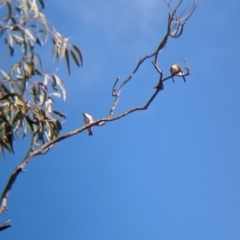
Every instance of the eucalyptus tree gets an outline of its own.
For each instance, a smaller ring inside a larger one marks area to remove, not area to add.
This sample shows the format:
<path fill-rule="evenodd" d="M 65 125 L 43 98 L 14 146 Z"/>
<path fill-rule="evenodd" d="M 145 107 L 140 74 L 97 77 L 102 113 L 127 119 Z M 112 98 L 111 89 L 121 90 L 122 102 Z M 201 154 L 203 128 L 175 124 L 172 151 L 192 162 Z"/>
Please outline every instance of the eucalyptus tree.
<path fill-rule="evenodd" d="M 6 69 L 0 69 L 0 150 L 1 157 L 5 157 L 5 151 L 14 154 L 14 146 L 20 138 L 24 138 L 28 135 L 32 136 L 27 152 L 25 156 L 11 174 L 4 188 L 0 197 L 0 214 L 4 213 L 7 207 L 9 193 L 17 179 L 18 175 L 24 170 L 26 166 L 35 156 L 44 154 L 53 149 L 56 143 L 87 130 L 91 133 L 92 126 L 102 126 L 108 122 L 117 120 L 134 112 L 148 109 L 148 107 L 158 94 L 158 93 L 164 89 L 164 82 L 174 77 L 181 77 L 185 82 L 185 77 L 191 73 L 185 59 L 185 66 L 181 67 L 177 63 L 170 67 L 169 75 L 165 76 L 158 62 L 158 57 L 170 38 L 177 38 L 182 35 L 186 22 L 191 16 L 196 8 L 196 0 L 179 15 L 179 8 L 183 1 L 181 0 L 173 7 L 170 1 L 164 0 L 169 9 L 168 20 L 165 34 L 154 51 L 139 59 L 131 74 L 121 81 L 118 77 L 114 81 L 111 93 L 114 100 L 108 115 L 102 118 L 94 120 L 89 114 L 84 113 L 85 125 L 66 133 L 62 133 L 62 125 L 65 115 L 54 108 L 54 99 L 61 98 L 66 101 L 66 90 L 60 76 L 56 70 L 50 73 L 44 70 L 43 64 L 48 60 L 42 58 L 39 53 L 40 49 L 46 46 L 48 42 L 52 44 L 52 59 L 58 63 L 65 59 L 67 70 L 70 76 L 70 62 L 74 63 L 77 67 L 83 66 L 83 60 L 80 48 L 71 43 L 68 38 L 63 37 L 47 19 L 44 13 L 45 2 L 42 0 L 0 0 L 0 6 L 1 12 L 5 14 L 0 21 L 0 37 L 5 45 L 10 57 L 14 62 L 8 72 Z M 123 113 L 115 114 L 115 112 L 123 89 L 142 65 L 148 59 L 152 59 L 153 69 L 157 70 L 158 76 L 156 85 L 148 99 L 144 105 L 127 109 Z M 10 220 L 8 220 L 0 227 L 0 231 L 5 229 L 11 226 Z M 16 50 L 22 54 L 15 54 Z"/>

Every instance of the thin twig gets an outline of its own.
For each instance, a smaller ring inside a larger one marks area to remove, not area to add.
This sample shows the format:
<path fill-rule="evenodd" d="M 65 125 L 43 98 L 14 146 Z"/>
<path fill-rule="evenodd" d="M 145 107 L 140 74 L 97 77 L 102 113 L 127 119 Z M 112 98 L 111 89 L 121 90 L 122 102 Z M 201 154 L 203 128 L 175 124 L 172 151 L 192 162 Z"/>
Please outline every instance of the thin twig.
<path fill-rule="evenodd" d="M 110 116 L 112 116 L 115 109 L 119 100 L 121 92 L 123 88 L 128 81 L 130 81 L 130 80 L 134 75 L 142 63 L 147 59 L 152 57 L 153 55 L 154 57 L 155 52 L 149 55 L 147 55 L 143 58 L 139 60 L 135 68 L 132 72 L 122 83 L 119 87 L 117 91 L 114 91 L 117 93 L 114 93 L 115 100 L 110 110 L 109 115 Z M 115 89 L 116 83 L 118 81 L 115 81 L 113 89 Z"/>

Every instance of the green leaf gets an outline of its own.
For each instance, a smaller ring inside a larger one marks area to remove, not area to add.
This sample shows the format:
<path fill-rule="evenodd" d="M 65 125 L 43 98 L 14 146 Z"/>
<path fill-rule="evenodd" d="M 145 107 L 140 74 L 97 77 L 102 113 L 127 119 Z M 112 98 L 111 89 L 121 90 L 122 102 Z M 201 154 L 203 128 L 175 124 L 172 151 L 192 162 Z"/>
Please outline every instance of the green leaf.
<path fill-rule="evenodd" d="M 14 54 L 14 48 L 13 48 L 9 45 L 8 44 L 9 54 L 11 56 L 15 55 Z"/>
<path fill-rule="evenodd" d="M 10 91 L 4 84 L 0 82 L 0 83 L 1 90 L 5 90 L 3 91 L 8 94 Z M 0 71 L 1 71 L 1 70 L 0 69 Z"/>
<path fill-rule="evenodd" d="M 17 35 L 11 34 L 13 35 L 11 35 L 13 39 L 14 39 L 17 44 L 21 45 L 24 41 L 25 40 L 21 37 Z"/>
<path fill-rule="evenodd" d="M 42 72 L 43 72 L 43 70 L 41 58 L 37 53 L 35 53 L 33 54 L 34 58 L 34 62 L 35 64 L 39 64 Z"/>
<path fill-rule="evenodd" d="M 46 127 L 47 127 L 46 131 L 45 131 L 48 138 L 48 142 L 49 141 L 53 139 L 54 131 L 54 130 L 51 123 L 50 122 L 46 122 Z"/>
<path fill-rule="evenodd" d="M 54 56 L 56 52 L 57 49 L 56 44 L 56 40 L 55 42 L 54 38 L 51 39 L 53 44 L 52 51 L 52 60 L 54 60 Z"/>
<path fill-rule="evenodd" d="M 13 25 L 15 26 L 11 26 L 9 29 L 12 31 L 17 31 L 24 32 L 24 29 L 21 27 L 17 25 Z"/>
<path fill-rule="evenodd" d="M 81 67 L 83 64 L 83 60 L 81 52 L 77 46 L 73 45 L 72 45 L 75 50 L 78 54 L 80 61 Z"/>
<path fill-rule="evenodd" d="M 60 112 L 53 110 L 53 113 L 62 118 L 66 119 L 66 116 Z"/>
<path fill-rule="evenodd" d="M 23 130 L 23 134 L 22 138 L 24 139 L 26 137 L 27 133 L 27 126 L 25 125 Z"/>
<path fill-rule="evenodd" d="M 53 82 L 52 80 L 52 88 L 57 91 L 59 89 L 56 88 L 57 84 L 57 82 L 54 74 L 52 77 Z M 45 76 L 46 78 L 46 73 Z"/>
<path fill-rule="evenodd" d="M 59 133 L 62 129 L 62 124 L 61 126 L 60 120 L 59 122 L 56 118 L 55 122 L 56 121 L 57 132 Z"/>
<path fill-rule="evenodd" d="M 34 73 L 40 76 L 43 76 L 41 72 L 37 69 L 35 67 L 35 69 Z"/>
<path fill-rule="evenodd" d="M 44 43 L 46 43 L 48 34 L 48 30 L 47 23 L 45 16 L 43 13 L 39 12 L 39 14 L 40 20 L 43 26 L 44 34 Z"/>
<path fill-rule="evenodd" d="M 6 142 L 0 139 L 0 144 L 5 148 L 11 153 L 12 153 L 11 150 L 11 149 Z"/>
<path fill-rule="evenodd" d="M 10 33 L 8 36 L 8 42 L 11 47 L 13 47 L 13 38 Z"/>
<path fill-rule="evenodd" d="M 10 70 L 10 73 L 13 74 L 17 71 L 18 73 L 19 71 L 19 63 L 15 63 L 17 64 L 14 64 Z"/>
<path fill-rule="evenodd" d="M 26 35 L 27 35 L 29 39 L 35 42 L 36 41 L 34 37 L 29 29 L 25 29 L 24 31 Z"/>
<path fill-rule="evenodd" d="M 71 53 L 72 58 L 77 66 L 80 67 L 80 64 L 76 56 L 72 50 L 70 50 L 70 55 Z"/>
<path fill-rule="evenodd" d="M 24 21 L 25 19 L 24 23 L 27 23 L 29 20 L 28 5 L 26 0 L 18 0 L 21 4 L 21 8 L 22 8 L 24 15 L 23 13 L 24 17 Z"/>
<path fill-rule="evenodd" d="M 9 81 L 10 80 L 11 80 L 10 76 L 5 72 L 4 71 L 0 69 L 0 71 L 4 77 L 4 79 Z"/>
<path fill-rule="evenodd" d="M 25 73 L 26 77 L 30 78 L 32 75 L 33 70 L 33 66 L 29 63 L 28 62 L 24 62 L 23 65 L 23 66 Z"/>
<path fill-rule="evenodd" d="M 43 0 L 38 0 L 43 10 L 45 8 L 45 4 Z"/>
<path fill-rule="evenodd" d="M 16 12 L 21 13 L 21 8 L 15 5 L 14 8 L 18 11 Z"/>
<path fill-rule="evenodd" d="M 12 127 L 8 126 L 7 128 L 7 132 L 6 137 L 7 135 L 8 143 L 10 148 L 10 152 L 14 154 L 13 144 L 14 140 L 13 130 Z"/>
<path fill-rule="evenodd" d="M 27 116 L 26 115 L 25 120 L 27 124 L 33 133 L 35 130 L 35 128 L 36 122 L 31 120 L 29 116 Z"/>
<path fill-rule="evenodd" d="M 8 9 L 8 13 L 5 19 L 7 22 L 12 16 L 12 6 L 9 1 L 6 1 L 6 2 Z"/>
<path fill-rule="evenodd" d="M 37 103 L 38 90 L 35 85 L 33 85 L 32 90 L 32 94 L 34 98 L 33 97 L 34 103 Z"/>
<path fill-rule="evenodd" d="M 36 43 L 41 46 L 42 46 L 41 40 L 37 37 L 36 39 Z"/>
<path fill-rule="evenodd" d="M 33 18 L 37 18 L 39 14 L 39 12 L 37 4 L 35 0 L 33 1 L 31 1 L 31 7 L 30 11 L 34 13 Z"/>
<path fill-rule="evenodd" d="M 49 113 L 53 112 L 52 111 L 52 105 L 53 101 L 52 98 L 49 97 L 45 102 L 45 110 Z"/>
<path fill-rule="evenodd" d="M 12 146 L 13 148 L 13 135 L 11 129 L 11 127 L 6 125 L 8 124 L 4 121 L 0 126 L 0 144 L 7 149 L 10 153 L 14 153 Z"/>
<path fill-rule="evenodd" d="M 59 46 L 60 55 L 58 59 L 58 63 L 59 62 L 64 58 L 62 57 L 66 56 L 67 44 L 67 42 L 65 41 L 63 41 L 61 51 Z"/>
<path fill-rule="evenodd" d="M 8 45 L 10 57 L 11 56 L 15 55 L 14 54 L 14 48 L 10 45 Z"/>
<path fill-rule="evenodd" d="M 66 91 L 62 82 L 59 77 L 55 74 L 53 75 L 55 79 L 57 84 L 60 88 L 62 91 L 63 95 L 63 99 L 65 102 L 66 98 Z"/>
<path fill-rule="evenodd" d="M 59 93 L 57 92 L 53 92 L 55 93 L 48 94 L 54 96 L 58 98 L 61 98 L 63 96 Z"/>
<path fill-rule="evenodd" d="M 69 76 L 70 74 L 70 69 L 69 56 L 68 50 L 66 47 L 65 53 L 65 57 L 68 71 Z"/>
<path fill-rule="evenodd" d="M 14 117 L 12 121 L 12 123 L 13 131 L 16 133 L 22 126 L 22 122 L 23 116 L 19 111 Z"/>
<path fill-rule="evenodd" d="M 38 141 L 40 141 L 43 145 L 45 143 L 44 136 L 44 130 L 45 126 L 44 128 L 45 123 L 41 123 L 36 133 L 38 136 L 37 142 Z"/>
<path fill-rule="evenodd" d="M 54 43 L 55 41 L 53 52 L 53 58 L 55 53 L 56 51 L 56 58 L 57 62 L 60 62 L 64 56 L 65 54 L 65 50 L 67 46 L 67 41 L 65 41 L 62 37 L 60 33 L 55 31 L 53 34 L 53 35 L 55 39 L 54 40 L 52 39 Z"/>
<path fill-rule="evenodd" d="M 20 85 L 18 82 L 13 83 L 15 84 L 15 85 L 18 89 L 20 93 L 22 93 L 24 89 L 24 84 L 22 84 L 22 78 L 18 78 L 16 79 L 21 81 Z"/>
<path fill-rule="evenodd" d="M 47 93 L 46 92 L 42 87 L 39 95 L 39 104 L 42 106 L 45 102 L 47 97 Z"/>

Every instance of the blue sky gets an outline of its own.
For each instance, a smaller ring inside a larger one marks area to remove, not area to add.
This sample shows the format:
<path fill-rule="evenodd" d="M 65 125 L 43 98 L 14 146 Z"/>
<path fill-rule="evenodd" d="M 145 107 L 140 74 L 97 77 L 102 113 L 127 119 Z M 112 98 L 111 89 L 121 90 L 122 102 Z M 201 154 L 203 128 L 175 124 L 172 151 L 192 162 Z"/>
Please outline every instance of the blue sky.
<path fill-rule="evenodd" d="M 94 128 L 93 137 L 89 137 L 86 132 L 59 143 L 49 154 L 34 158 L 27 167 L 27 172 L 20 175 L 10 194 L 8 211 L 0 217 L 1 222 L 12 218 L 12 227 L 1 233 L 3 239 L 8 240 L 17 238 L 38 240 L 42 239 L 127 240 L 203 240 L 236 240 L 240 239 L 240 173 L 240 121 L 239 106 L 240 102 L 238 68 L 240 29 L 237 21 L 240 4 L 237 0 L 229 1 L 199 1 L 197 10 L 187 24 L 183 35 L 178 39 L 171 39 L 159 58 L 159 65 L 167 76 L 171 64 L 177 62 L 182 65 L 185 56 L 192 71 L 185 84 L 181 79 L 176 79 L 176 85 L 167 80 L 164 90 L 157 97 L 148 110 L 132 114 L 118 121 Z M 108 1 L 66 0 L 58 1 L 54 0 L 47 3 L 45 14 L 61 33 L 79 46 L 83 53 L 84 63 L 81 69 L 72 67 L 72 74 L 69 78 L 63 61 L 59 75 L 64 79 L 68 94 L 66 102 L 58 101 L 55 107 L 68 115 L 63 132 L 83 126 L 82 112 L 89 112 L 95 119 L 107 116 L 112 103 L 111 90 L 115 75 L 124 79 L 131 73 L 138 59 L 155 50 L 165 31 L 168 10 L 163 1 L 157 0 Z M 144 104 L 152 92 L 158 76 L 149 60 L 144 65 L 123 91 L 116 113 L 120 113 L 130 107 Z M 16 155 L 0 160 L 0 185 L 2 189 L 12 171 L 25 155 L 28 139 L 16 143 Z M 47 59 L 45 69 L 53 69 L 50 50 L 43 50 L 41 56 Z M 184 1 L 185 7 L 191 1 Z"/>

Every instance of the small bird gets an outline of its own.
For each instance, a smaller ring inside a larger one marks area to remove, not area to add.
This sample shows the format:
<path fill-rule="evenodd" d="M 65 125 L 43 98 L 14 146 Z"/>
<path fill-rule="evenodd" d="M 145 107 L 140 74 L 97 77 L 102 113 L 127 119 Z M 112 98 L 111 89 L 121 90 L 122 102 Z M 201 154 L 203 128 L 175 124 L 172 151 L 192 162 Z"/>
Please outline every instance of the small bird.
<path fill-rule="evenodd" d="M 184 80 L 184 83 L 186 81 L 183 73 L 181 67 L 177 64 L 175 64 L 170 67 L 170 71 L 172 75 L 172 79 L 175 84 L 175 81 L 173 77 L 173 76 L 177 75 L 175 76 L 182 76 Z"/>
<path fill-rule="evenodd" d="M 86 125 L 93 122 L 93 120 L 92 116 L 86 113 L 83 113 L 84 121 L 84 122 Z M 89 136 L 92 136 L 93 135 L 92 131 L 92 127 L 90 127 L 89 126 L 88 131 Z"/>

